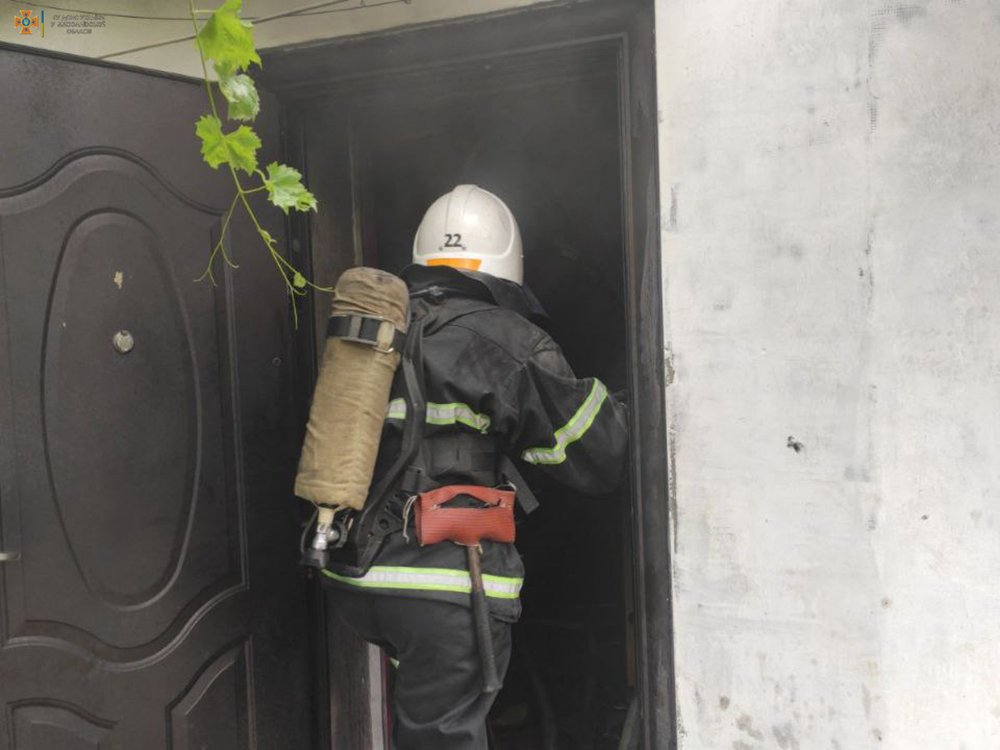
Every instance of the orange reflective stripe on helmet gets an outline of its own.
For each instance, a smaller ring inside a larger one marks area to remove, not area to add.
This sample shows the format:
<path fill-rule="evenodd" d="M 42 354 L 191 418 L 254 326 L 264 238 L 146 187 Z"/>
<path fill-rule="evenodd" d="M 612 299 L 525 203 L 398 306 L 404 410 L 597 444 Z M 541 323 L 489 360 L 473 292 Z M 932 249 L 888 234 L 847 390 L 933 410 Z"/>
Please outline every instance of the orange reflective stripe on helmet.
<path fill-rule="evenodd" d="M 440 266 L 444 265 L 465 270 L 478 271 L 482 263 L 482 259 L 464 258 L 431 258 L 427 260 L 427 266 Z"/>

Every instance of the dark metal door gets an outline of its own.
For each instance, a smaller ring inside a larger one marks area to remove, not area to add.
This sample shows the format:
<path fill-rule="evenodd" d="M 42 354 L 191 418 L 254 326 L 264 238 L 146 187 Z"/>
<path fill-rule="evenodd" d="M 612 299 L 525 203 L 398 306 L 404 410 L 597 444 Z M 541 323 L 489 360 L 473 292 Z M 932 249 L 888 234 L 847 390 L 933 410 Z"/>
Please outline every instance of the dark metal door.
<path fill-rule="evenodd" d="M 228 177 L 201 164 L 193 124 L 205 107 L 204 89 L 189 81 L 0 48 L 0 478 L 0 727 L 0 750 L 223 750 L 308 748 L 312 731 L 305 584 L 296 566 L 297 512 L 289 491 L 296 452 L 287 437 L 293 426 L 287 300 L 269 261 L 244 220 L 232 222 L 228 241 L 241 269 L 217 274 L 218 286 L 198 282 L 232 193 Z M 257 127 L 276 143 L 273 121 Z"/>

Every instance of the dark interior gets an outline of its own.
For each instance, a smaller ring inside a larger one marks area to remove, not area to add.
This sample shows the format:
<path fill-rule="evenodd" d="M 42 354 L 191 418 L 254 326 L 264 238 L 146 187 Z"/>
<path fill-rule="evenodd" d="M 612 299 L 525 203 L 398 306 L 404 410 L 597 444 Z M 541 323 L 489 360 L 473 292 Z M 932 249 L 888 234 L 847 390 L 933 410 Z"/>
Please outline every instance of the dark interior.
<path fill-rule="evenodd" d="M 548 328 L 579 375 L 599 376 L 613 392 L 626 386 L 626 316 L 623 273 L 619 114 L 614 58 L 592 56 L 563 62 L 542 79 L 529 70 L 486 84 L 428 93 L 426 89 L 379 99 L 355 111 L 352 124 L 358 192 L 356 206 L 365 263 L 398 272 L 409 262 L 413 236 L 427 205 L 458 183 L 475 183 L 503 197 L 519 221 L 525 249 L 525 279 L 552 317 Z M 515 651 L 505 687 L 491 716 L 494 748 L 571 748 L 575 750 L 617 748 L 631 695 L 631 567 L 626 490 L 614 496 L 582 497 L 536 474 L 529 476 L 543 507 L 519 526 L 518 547 L 527 565 L 523 618 L 515 629 Z"/>

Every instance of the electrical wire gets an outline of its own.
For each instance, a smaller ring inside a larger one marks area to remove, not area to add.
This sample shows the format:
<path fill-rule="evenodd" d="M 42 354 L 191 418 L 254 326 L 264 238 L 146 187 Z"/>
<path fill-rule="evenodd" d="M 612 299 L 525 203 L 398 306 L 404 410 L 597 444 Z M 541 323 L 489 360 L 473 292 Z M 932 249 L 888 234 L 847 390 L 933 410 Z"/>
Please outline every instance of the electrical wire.
<path fill-rule="evenodd" d="M 160 47 L 196 39 L 194 34 L 188 34 L 181 37 L 153 43 L 99 56 L 99 59 L 108 59 Z M 326 0 L 323 2 L 290 11 L 286 11 L 257 19 L 255 23 L 259 24 L 264 22 L 294 15 L 302 12 L 345 3 L 350 0 Z"/>
<path fill-rule="evenodd" d="M 343 4 L 351 0 L 325 0 L 325 1 L 301 8 L 247 20 L 251 20 L 256 26 L 267 22 L 291 17 L 321 15 L 341 12 L 360 11 L 382 6 L 402 3 L 411 4 L 414 0 L 386 0 L 376 3 L 367 3 L 362 0 L 360 5 L 344 8 L 327 9 L 331 6 Z M 184 36 L 161 41 L 99 56 L 96 58 L 104 60 L 192 40 L 196 37 L 192 33 Z M 71 11 L 89 13 L 93 15 L 112 15 L 96 13 L 92 11 Z M 175 20 L 161 17 L 149 20 Z M 8 0 L 16 4 L 20 0 Z M 183 20 L 190 21 L 189 17 Z"/>
<path fill-rule="evenodd" d="M 413 0 L 384 0 L 381 2 L 366 2 L 363 0 L 361 5 L 347 8 L 338 8 L 308 12 L 302 12 L 296 13 L 294 17 L 305 17 L 349 12 L 370 9 L 387 5 L 404 4 L 412 4 Z"/>
<path fill-rule="evenodd" d="M 100 12 L 56 6 L 46 3 L 45 5 L 27 0 L 8 0 L 9 3 L 20 6 L 28 6 L 71 13 L 106 17 L 110 17 L 139 20 L 150 20 L 171 21 L 178 22 L 182 21 L 190 23 L 190 16 L 179 17 L 151 16 L 113 12 Z M 248 17 L 247 20 L 253 21 L 253 18 Z"/>

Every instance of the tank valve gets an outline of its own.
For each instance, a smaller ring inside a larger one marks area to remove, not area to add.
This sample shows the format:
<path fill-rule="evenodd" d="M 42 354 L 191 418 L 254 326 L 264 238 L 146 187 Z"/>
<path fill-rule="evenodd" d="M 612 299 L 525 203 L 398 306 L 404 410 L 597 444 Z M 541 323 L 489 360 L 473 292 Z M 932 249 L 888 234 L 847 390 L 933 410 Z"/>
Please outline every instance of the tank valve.
<path fill-rule="evenodd" d="M 328 549 L 342 547 L 347 541 L 347 530 L 344 522 L 336 519 L 332 508 L 321 506 L 318 511 L 315 534 L 310 548 L 303 553 L 302 564 L 317 568 L 325 568 L 328 560 Z"/>

